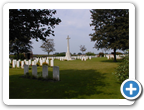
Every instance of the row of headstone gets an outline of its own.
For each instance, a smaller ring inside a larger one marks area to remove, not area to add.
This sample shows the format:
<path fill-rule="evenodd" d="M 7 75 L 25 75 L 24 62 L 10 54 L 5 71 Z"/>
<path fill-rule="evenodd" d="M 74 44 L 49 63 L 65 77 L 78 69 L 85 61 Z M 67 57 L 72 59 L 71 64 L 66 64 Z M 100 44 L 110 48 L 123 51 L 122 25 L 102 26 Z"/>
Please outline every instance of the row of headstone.
<path fill-rule="evenodd" d="M 57 66 L 53 66 L 53 79 L 59 81 L 60 79 L 59 71 L 59 67 Z M 48 66 L 44 65 L 42 67 L 42 76 L 43 78 L 47 78 L 48 76 Z M 37 65 L 32 65 L 32 75 L 35 77 L 37 77 Z M 28 65 L 24 65 L 24 74 L 25 76 L 27 72 L 28 74 L 29 67 L 28 69 Z"/>
<path fill-rule="evenodd" d="M 88 59 L 92 60 L 90 59 L 93 57 L 89 56 L 73 56 L 70 58 L 75 59 L 81 59 L 82 61 L 86 61 Z M 59 57 L 56 59 L 60 59 L 60 61 L 66 60 L 65 57 Z"/>
<path fill-rule="evenodd" d="M 47 58 L 48 59 L 41 58 L 43 59 L 39 58 L 38 58 L 33 61 L 29 60 L 27 62 L 26 58 L 24 61 L 21 61 L 21 68 L 24 68 L 24 64 L 29 65 L 36 65 L 39 60 L 40 63 L 40 65 L 41 67 L 44 62 L 48 63 L 46 64 L 50 64 L 50 66 L 54 66 L 54 58 L 51 59 L 49 63 L 49 59 Z M 20 66 L 20 60 L 18 60 L 18 61 L 14 59 L 12 62 L 12 68 L 16 68 L 15 67 L 19 68 Z M 9 66 L 11 62 L 11 61 L 10 59 L 9 62 Z"/>
<path fill-rule="evenodd" d="M 121 59 L 126 55 L 116 55 L 116 59 Z M 112 55 L 106 55 L 107 59 L 111 59 L 114 58 L 114 55 L 110 54 Z"/>

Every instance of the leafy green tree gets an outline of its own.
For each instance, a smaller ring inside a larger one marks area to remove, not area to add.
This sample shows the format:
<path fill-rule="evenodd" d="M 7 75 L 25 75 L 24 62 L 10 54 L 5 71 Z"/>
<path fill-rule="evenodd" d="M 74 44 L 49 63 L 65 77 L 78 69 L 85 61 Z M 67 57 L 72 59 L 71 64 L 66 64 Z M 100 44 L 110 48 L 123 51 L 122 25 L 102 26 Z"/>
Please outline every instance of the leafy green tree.
<path fill-rule="evenodd" d="M 13 42 L 12 40 L 10 41 L 9 42 L 9 50 L 10 52 L 15 54 L 15 59 L 17 59 L 21 58 L 21 55 L 20 54 L 24 52 L 29 52 L 32 48 L 31 44 L 33 43 L 28 39 L 30 38 L 26 38 L 26 37 L 25 35 L 23 39 L 25 40 L 23 41 L 18 40 L 20 39 L 15 38 Z"/>
<path fill-rule="evenodd" d="M 30 38 L 35 38 L 38 42 L 38 38 L 42 40 L 46 40 L 46 37 L 52 35 L 54 36 L 54 31 L 51 29 L 54 29 L 56 24 L 57 25 L 62 21 L 58 18 L 53 17 L 54 14 L 56 14 L 56 10 L 42 9 L 10 9 L 9 12 L 9 30 L 10 36 L 9 34 L 9 39 L 13 41 L 16 38 L 20 40 L 22 40 L 24 36 L 26 36 Z"/>
<path fill-rule="evenodd" d="M 83 54 L 79 52 L 78 55 L 82 55 Z"/>
<path fill-rule="evenodd" d="M 42 50 L 48 53 L 49 56 L 49 53 L 55 51 L 54 44 L 54 43 L 53 39 L 47 39 L 46 42 L 45 40 L 41 46 Z"/>
<path fill-rule="evenodd" d="M 85 50 L 86 52 L 86 49 L 85 45 L 81 45 L 80 47 L 80 51 L 82 51 L 82 55 Z"/>
<path fill-rule="evenodd" d="M 91 55 L 95 55 L 95 54 L 91 52 L 87 52 L 86 55 L 90 56 Z"/>
<path fill-rule="evenodd" d="M 10 51 L 11 53 L 16 52 L 17 52 L 18 55 L 20 52 L 24 52 L 29 50 L 32 48 L 30 39 L 36 39 L 37 42 L 38 40 L 39 39 L 45 41 L 48 36 L 52 35 L 54 36 L 54 31 L 52 30 L 56 27 L 54 26 L 57 25 L 62 21 L 58 18 L 53 17 L 54 14 L 56 14 L 56 10 L 42 9 L 10 9 L 9 12 L 9 45 Z"/>
<path fill-rule="evenodd" d="M 91 11 L 90 9 L 91 15 L 92 23 L 89 25 L 94 27 L 94 33 L 89 35 L 91 36 L 91 39 L 92 41 L 96 41 L 94 48 L 101 49 L 103 48 L 112 49 L 114 50 L 114 61 L 116 61 L 116 51 L 117 49 L 124 50 L 129 48 L 129 10 L 125 9 L 92 9 Z"/>

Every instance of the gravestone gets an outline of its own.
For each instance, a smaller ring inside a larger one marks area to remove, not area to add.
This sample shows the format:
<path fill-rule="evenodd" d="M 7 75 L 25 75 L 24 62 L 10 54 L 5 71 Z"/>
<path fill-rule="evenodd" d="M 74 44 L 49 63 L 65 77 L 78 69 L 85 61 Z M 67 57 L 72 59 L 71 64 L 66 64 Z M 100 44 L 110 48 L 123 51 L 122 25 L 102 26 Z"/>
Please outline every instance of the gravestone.
<path fill-rule="evenodd" d="M 16 62 L 16 60 L 13 60 L 12 64 L 13 68 L 15 68 Z"/>
<path fill-rule="evenodd" d="M 51 61 L 51 65 L 49 66 L 54 66 L 54 59 L 51 59 L 53 60 L 49 60 Z"/>
<path fill-rule="evenodd" d="M 11 59 L 9 59 L 9 63 L 11 63 Z"/>
<path fill-rule="evenodd" d="M 34 65 L 38 64 L 37 63 L 37 60 L 34 60 Z"/>
<path fill-rule="evenodd" d="M 24 64 L 29 65 L 29 62 L 27 61 L 24 62 L 26 63 Z"/>
<path fill-rule="evenodd" d="M 88 60 L 87 59 L 87 57 L 84 57 L 84 61 Z"/>
<path fill-rule="evenodd" d="M 81 61 L 84 61 L 84 57 L 81 57 Z"/>
<path fill-rule="evenodd" d="M 43 65 L 42 68 L 42 76 L 43 78 L 47 78 L 48 76 L 48 66 L 47 65 Z"/>
<path fill-rule="evenodd" d="M 28 65 L 24 65 L 24 74 L 25 76 L 28 71 Z"/>
<path fill-rule="evenodd" d="M 49 60 L 47 58 L 46 63 L 49 64 Z"/>
<path fill-rule="evenodd" d="M 53 79 L 59 81 L 60 79 L 59 71 L 59 67 L 58 66 L 54 66 L 53 69 Z"/>
<path fill-rule="evenodd" d="M 36 62 L 32 61 L 32 65 L 35 65 L 35 63 Z"/>
<path fill-rule="evenodd" d="M 41 59 L 40 61 L 40 66 L 42 66 L 42 62 L 43 63 Z"/>
<path fill-rule="evenodd" d="M 32 75 L 36 77 L 37 77 L 37 65 L 32 65 Z"/>
<path fill-rule="evenodd" d="M 17 68 L 19 68 L 19 61 L 17 61 Z"/>
<path fill-rule="evenodd" d="M 28 64 L 31 65 L 31 60 L 30 61 L 29 59 Z"/>
<path fill-rule="evenodd" d="M 13 59 L 12 63 L 12 67 L 15 68 L 15 63 Z"/>
<path fill-rule="evenodd" d="M 21 68 L 24 68 L 24 61 L 19 62 L 21 63 Z"/>

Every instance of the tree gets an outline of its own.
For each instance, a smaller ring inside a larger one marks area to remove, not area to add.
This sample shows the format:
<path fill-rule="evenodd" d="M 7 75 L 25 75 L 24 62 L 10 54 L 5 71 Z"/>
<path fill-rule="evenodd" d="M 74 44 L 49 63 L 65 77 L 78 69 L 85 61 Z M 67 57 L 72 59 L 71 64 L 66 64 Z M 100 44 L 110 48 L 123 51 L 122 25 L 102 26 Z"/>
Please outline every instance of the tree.
<path fill-rule="evenodd" d="M 9 38 L 10 40 L 14 40 L 16 38 L 22 40 L 22 39 L 24 36 L 28 36 L 30 38 L 35 38 L 37 42 L 38 40 L 38 38 L 42 40 L 46 40 L 46 37 L 52 35 L 54 36 L 54 31 L 51 29 L 54 29 L 56 24 L 57 25 L 62 21 L 58 18 L 53 17 L 53 16 L 56 12 L 56 10 L 40 9 L 10 9 L 9 12 L 9 34 L 10 32 Z"/>
<path fill-rule="evenodd" d="M 82 55 L 83 54 L 79 52 L 78 55 Z"/>
<path fill-rule="evenodd" d="M 33 43 L 27 38 L 25 37 L 27 36 L 24 36 L 23 41 L 18 40 L 20 39 L 15 38 L 13 42 L 12 39 L 9 43 L 9 50 L 10 52 L 15 54 L 15 57 L 16 55 L 18 60 L 20 56 L 19 54 L 25 52 L 29 52 L 32 48 L 31 44 Z"/>
<path fill-rule="evenodd" d="M 48 37 L 51 35 L 55 36 L 54 35 L 54 31 L 52 30 L 56 27 L 54 26 L 57 25 L 62 21 L 58 18 L 53 17 L 53 16 L 56 12 L 56 10 L 40 9 L 10 9 L 9 12 L 9 38 L 10 52 L 17 52 L 18 55 L 20 51 L 21 52 L 24 52 L 32 48 L 30 39 L 36 39 L 37 42 L 38 40 L 39 39 L 45 41 L 46 39 L 46 37 Z M 24 45 L 23 46 L 21 49 L 20 45 Z"/>
<path fill-rule="evenodd" d="M 80 47 L 80 51 L 82 51 L 82 55 L 85 50 L 86 52 L 86 49 L 84 45 L 81 45 Z"/>
<path fill-rule="evenodd" d="M 95 54 L 91 52 L 87 52 L 86 55 L 90 56 L 94 56 Z"/>
<path fill-rule="evenodd" d="M 129 10 L 125 9 L 92 9 L 94 10 L 90 10 L 91 14 L 92 24 L 91 22 L 90 26 L 94 26 L 94 33 L 89 35 L 93 37 L 91 37 L 91 41 L 96 41 L 94 48 L 100 49 L 104 48 L 113 49 L 114 51 L 114 61 L 116 61 L 116 51 L 117 49 L 124 50 L 129 48 Z"/>
<path fill-rule="evenodd" d="M 49 56 L 49 53 L 55 51 L 53 39 L 47 39 L 46 42 L 45 40 L 41 46 L 42 50 L 48 53 Z"/>

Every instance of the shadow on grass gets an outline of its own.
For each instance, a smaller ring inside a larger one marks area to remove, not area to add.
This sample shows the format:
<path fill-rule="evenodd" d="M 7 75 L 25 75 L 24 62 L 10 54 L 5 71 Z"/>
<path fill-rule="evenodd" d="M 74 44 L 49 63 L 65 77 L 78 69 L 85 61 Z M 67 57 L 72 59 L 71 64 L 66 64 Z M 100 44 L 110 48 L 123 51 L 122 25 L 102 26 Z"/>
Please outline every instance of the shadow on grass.
<path fill-rule="evenodd" d="M 107 60 L 103 60 L 100 62 L 105 62 L 112 63 L 119 63 L 123 61 L 122 59 L 117 59 L 117 61 L 115 62 L 114 61 L 113 59 L 109 59 Z"/>
<path fill-rule="evenodd" d="M 106 86 L 108 84 L 104 81 L 106 77 L 105 74 L 100 73 L 95 70 L 74 70 L 70 69 L 72 70 L 60 70 L 60 81 L 56 82 L 51 82 L 38 80 L 22 78 L 18 77 L 21 75 L 12 75 L 8 78 L 10 78 L 9 83 L 9 98 L 12 99 L 68 99 L 75 98 L 73 99 L 82 98 L 80 99 L 86 98 L 83 96 L 88 96 L 92 95 L 99 94 L 103 93 L 102 89 L 100 90 L 99 91 L 98 87 L 102 88 Z"/>

